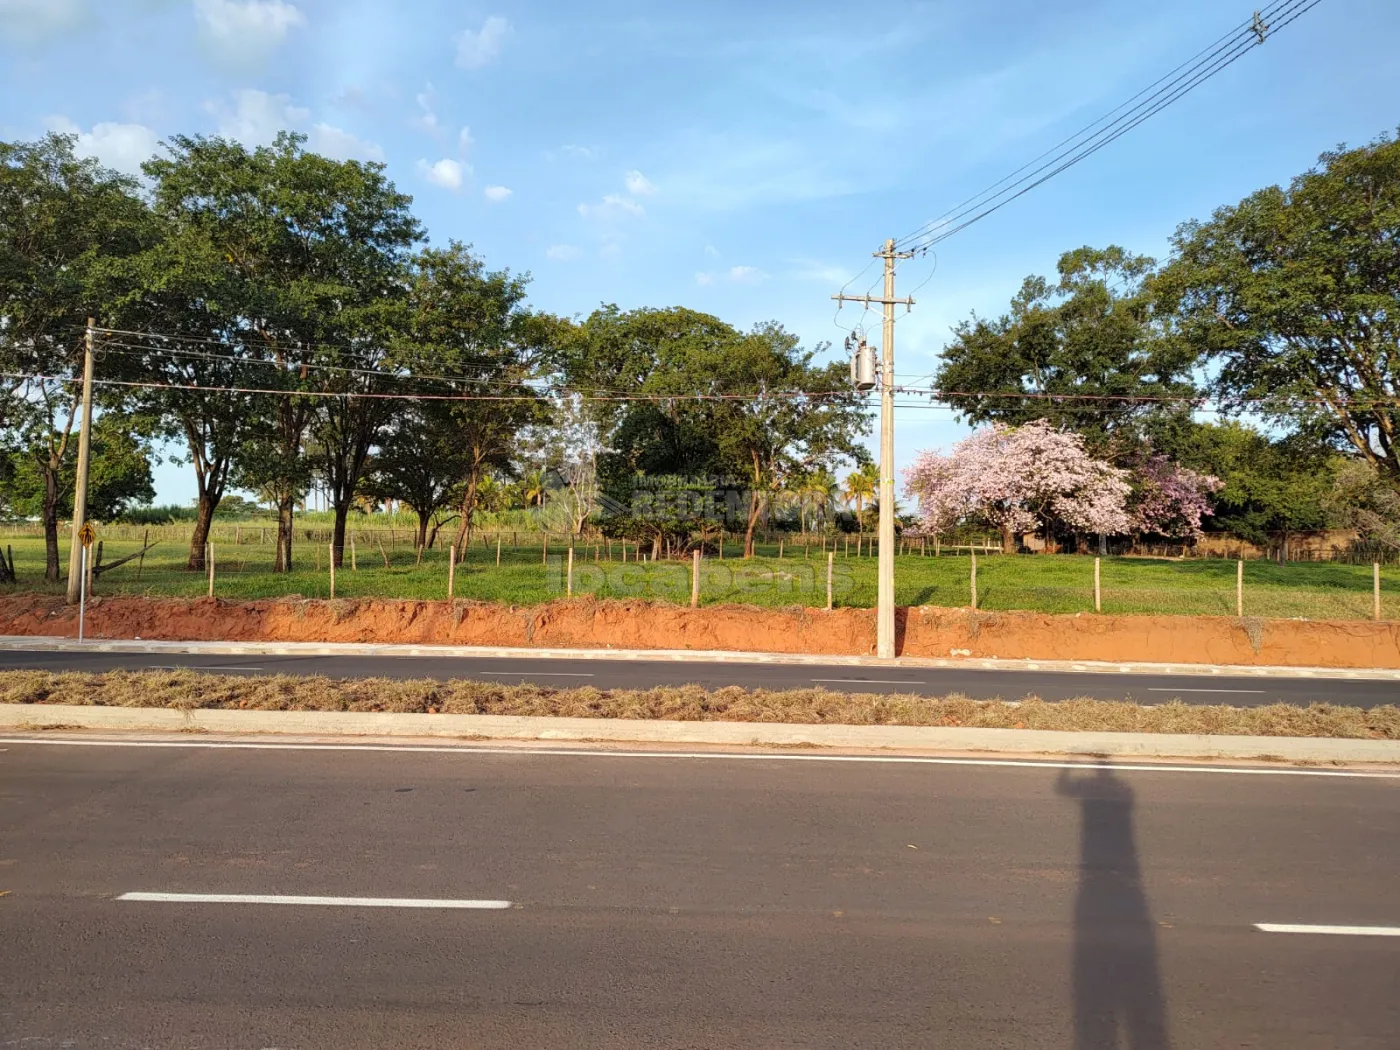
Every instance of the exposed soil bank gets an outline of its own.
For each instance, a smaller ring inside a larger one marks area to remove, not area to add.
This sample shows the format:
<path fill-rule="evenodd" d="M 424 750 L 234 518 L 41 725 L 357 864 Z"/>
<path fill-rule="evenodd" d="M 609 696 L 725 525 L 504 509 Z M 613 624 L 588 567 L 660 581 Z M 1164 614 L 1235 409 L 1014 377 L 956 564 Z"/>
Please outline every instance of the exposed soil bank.
<path fill-rule="evenodd" d="M 812 610 L 717 606 L 696 609 L 632 601 L 603 602 L 583 599 L 520 607 L 488 603 L 373 600 L 230 601 L 105 597 L 88 604 L 86 633 L 91 638 L 191 641 L 251 641 L 342 642 L 640 649 L 694 649 L 844 655 L 870 655 L 875 649 L 875 611 L 867 609 Z M 1375 668 L 1400 668 L 1400 622 L 1266 620 L 1205 617 L 1066 615 L 1010 612 L 974 613 L 957 609 L 917 608 L 897 610 L 900 655 L 910 656 Z M 0 598 L 0 635 L 76 636 L 77 610 L 54 596 L 14 595 Z"/>

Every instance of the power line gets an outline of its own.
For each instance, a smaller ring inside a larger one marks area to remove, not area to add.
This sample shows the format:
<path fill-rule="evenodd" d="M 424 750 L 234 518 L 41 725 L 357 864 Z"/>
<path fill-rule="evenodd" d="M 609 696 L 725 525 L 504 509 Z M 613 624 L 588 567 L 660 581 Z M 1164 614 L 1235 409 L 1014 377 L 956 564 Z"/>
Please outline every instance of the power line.
<path fill-rule="evenodd" d="M 584 401 L 660 403 L 680 401 L 757 401 L 769 398 L 820 399 L 850 396 L 849 389 L 822 391 L 769 391 L 756 393 L 602 394 L 563 389 L 535 394 L 446 394 L 352 391 L 346 392 L 188 384 L 175 384 L 128 380 L 94 379 L 93 384 L 123 388 L 183 390 L 205 392 L 307 397 L 486 402 L 534 401 L 562 397 L 577 397 Z M 1266 406 L 1301 405 L 1329 408 L 1400 410 L 1400 397 L 1357 398 L 1313 398 L 1293 396 L 1261 396 L 1220 399 L 1208 395 L 1074 394 L 1015 391 L 966 391 L 896 385 L 895 392 L 938 400 L 961 398 L 1011 399 L 1060 403 L 1084 402 L 1086 407 L 1120 405 L 1157 405 L 1178 404 L 1204 410 L 1224 410 L 1231 406 L 1255 405 Z M 27 373 L 0 373 L 0 378 L 69 384 L 82 382 L 74 377 Z M 900 407 L 921 407 L 923 403 L 902 403 Z"/>
<path fill-rule="evenodd" d="M 1122 136 L 1225 68 L 1322 1 L 1318 0 L 1277 0 L 1273 5 L 1228 33 L 1125 102 L 1002 179 L 899 240 L 896 245 L 925 250 L 987 216 Z M 1271 27 L 1269 20 L 1284 19 Z"/>

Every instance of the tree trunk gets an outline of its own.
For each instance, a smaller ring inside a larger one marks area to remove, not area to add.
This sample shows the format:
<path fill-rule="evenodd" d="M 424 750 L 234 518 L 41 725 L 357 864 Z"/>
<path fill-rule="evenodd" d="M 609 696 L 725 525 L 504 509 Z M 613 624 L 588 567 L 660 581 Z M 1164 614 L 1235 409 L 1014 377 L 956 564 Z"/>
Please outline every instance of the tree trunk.
<path fill-rule="evenodd" d="M 204 571 L 206 567 L 206 552 L 207 542 L 218 500 L 206 494 L 200 497 L 197 504 L 195 521 L 191 537 L 187 567 L 188 571 Z"/>
<path fill-rule="evenodd" d="M 755 544 L 754 539 L 755 531 L 760 515 L 761 505 L 756 487 L 751 494 L 749 511 L 746 526 L 743 557 L 748 560 L 755 556 Z"/>
<path fill-rule="evenodd" d="M 430 515 L 417 511 L 418 523 L 416 541 L 416 549 L 421 550 L 427 546 L 427 538 Z"/>
<path fill-rule="evenodd" d="M 332 542 L 336 568 L 343 566 L 346 547 L 346 529 L 348 514 L 350 507 L 349 501 L 342 505 L 338 500 L 333 506 L 334 517 Z"/>
<path fill-rule="evenodd" d="M 456 549 L 460 555 L 464 555 L 471 538 L 471 532 L 476 501 L 476 495 L 480 474 L 479 468 L 473 468 L 468 479 L 460 510 L 461 520 L 456 538 Z"/>
<path fill-rule="evenodd" d="M 61 581 L 57 512 L 59 494 L 56 469 L 44 469 L 44 494 L 42 514 L 46 551 L 46 560 L 45 581 L 56 584 Z"/>
<path fill-rule="evenodd" d="M 292 562 L 294 495 L 289 492 L 278 497 L 278 515 L 275 566 L 273 571 L 287 573 L 292 572 Z"/>
<path fill-rule="evenodd" d="M 1009 526 L 1003 526 L 1001 530 L 1002 539 L 1003 554 L 1016 554 L 1016 541 L 1014 530 Z"/>

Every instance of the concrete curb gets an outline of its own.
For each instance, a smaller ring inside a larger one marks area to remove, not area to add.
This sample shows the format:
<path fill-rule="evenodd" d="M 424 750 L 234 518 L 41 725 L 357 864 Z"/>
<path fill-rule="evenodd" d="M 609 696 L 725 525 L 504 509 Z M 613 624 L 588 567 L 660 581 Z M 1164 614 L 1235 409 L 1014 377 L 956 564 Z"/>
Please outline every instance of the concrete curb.
<path fill-rule="evenodd" d="M 360 657 L 415 657 L 630 661 L 645 662 L 759 664 L 806 666 L 848 666 L 890 668 L 937 668 L 1040 672 L 1296 678 L 1400 681 L 1400 670 L 1234 665 L 1137 663 L 967 658 L 956 659 L 900 657 L 888 661 L 868 656 L 766 653 L 702 650 L 541 649 L 496 647 L 273 642 L 186 642 L 100 639 L 81 643 L 69 638 L 42 636 L 0 636 L 0 651 L 18 651 L 214 655 L 350 655 Z"/>
<path fill-rule="evenodd" d="M 468 715 L 331 712 L 282 712 L 0 704 L 0 729 L 27 730 L 66 728 L 130 731 L 187 731 L 254 734 L 294 734 L 328 736 L 451 737 L 470 739 L 761 746 L 765 745 L 1018 754 L 1183 758 L 1272 759 L 1294 762 L 1400 764 L 1400 741 L 1305 738 L 1073 732 L 966 728 L 818 725 Z"/>

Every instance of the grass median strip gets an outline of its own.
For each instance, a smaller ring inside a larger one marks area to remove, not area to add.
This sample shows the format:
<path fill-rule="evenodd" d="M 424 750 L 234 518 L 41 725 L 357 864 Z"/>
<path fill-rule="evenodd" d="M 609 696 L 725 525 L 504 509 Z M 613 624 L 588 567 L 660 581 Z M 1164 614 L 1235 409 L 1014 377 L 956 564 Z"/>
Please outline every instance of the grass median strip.
<path fill-rule="evenodd" d="M 1283 704 L 1243 708 L 1221 705 L 1190 705 L 1176 701 L 1155 705 L 1082 698 L 1051 703 L 1031 696 L 1014 702 L 977 700 L 954 694 L 942 697 L 837 691 L 822 688 L 778 690 L 668 686 L 633 691 L 465 680 L 332 679 L 320 676 L 207 674 L 187 670 L 89 673 L 20 670 L 0 672 L 0 703 L 27 705 L 71 705 L 192 710 L 316 711 L 472 714 L 762 723 L 962 727 L 1115 732 L 1141 732 L 1400 740 L 1400 708 L 1392 704 L 1364 710 L 1316 702 L 1308 706 Z"/>

